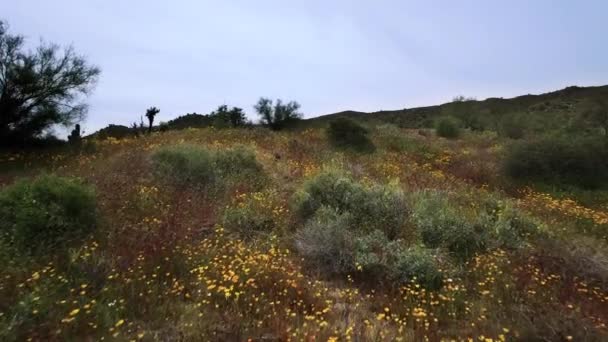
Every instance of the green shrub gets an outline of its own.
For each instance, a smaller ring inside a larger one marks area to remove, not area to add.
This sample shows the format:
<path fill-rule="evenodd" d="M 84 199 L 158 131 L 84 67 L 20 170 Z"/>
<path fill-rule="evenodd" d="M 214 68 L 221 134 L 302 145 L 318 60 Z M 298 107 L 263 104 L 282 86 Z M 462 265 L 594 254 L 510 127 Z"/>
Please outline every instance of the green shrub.
<path fill-rule="evenodd" d="M 391 247 L 391 242 L 382 231 L 376 230 L 368 234 L 357 238 L 356 238 L 353 251 L 354 251 L 354 262 L 358 269 L 363 272 L 371 279 L 377 279 L 382 277 L 386 277 L 389 271 L 388 263 L 390 258 Z"/>
<path fill-rule="evenodd" d="M 376 149 L 368 136 L 369 131 L 358 123 L 353 120 L 346 118 L 337 118 L 329 123 L 327 130 L 328 138 L 333 145 L 339 148 L 346 149 L 351 149 L 360 152 L 372 152 Z"/>
<path fill-rule="evenodd" d="M 152 160 L 155 171 L 160 176 L 180 185 L 204 187 L 215 186 L 221 186 L 224 182 L 242 180 L 248 180 L 252 185 L 263 179 L 263 171 L 261 166 L 257 161 L 253 152 L 243 147 L 238 147 L 226 150 L 210 151 L 206 148 L 190 145 L 178 145 L 159 149 L 152 154 Z"/>
<path fill-rule="evenodd" d="M 460 135 L 460 130 L 458 121 L 452 117 L 446 116 L 447 117 L 442 117 L 437 120 L 435 124 L 436 134 L 441 137 L 452 139 L 458 138 Z"/>
<path fill-rule="evenodd" d="M 439 269 L 435 258 L 431 250 L 418 246 L 414 246 L 407 248 L 390 248 L 394 251 L 389 276 L 394 281 L 400 283 L 414 282 L 419 284 L 428 289 L 439 289 L 443 283 L 443 275 Z"/>
<path fill-rule="evenodd" d="M 488 232 L 487 228 L 478 222 L 468 219 L 462 210 L 450 202 L 445 193 L 438 191 L 427 191 L 416 194 L 413 200 L 413 212 L 412 217 L 417 226 L 423 243 L 430 248 L 442 247 L 446 248 L 456 259 L 463 261 L 484 250 L 487 246 Z"/>
<path fill-rule="evenodd" d="M 229 178 L 243 180 L 253 181 L 259 178 L 263 173 L 263 169 L 260 163 L 256 159 L 255 153 L 251 150 L 243 146 L 238 146 L 231 149 L 217 151 L 214 155 L 216 169 L 221 178 Z"/>
<path fill-rule="evenodd" d="M 608 149 L 605 143 L 599 139 L 587 138 L 570 138 L 549 137 L 539 140 L 525 142 L 513 145 L 506 156 L 504 167 L 507 174 L 514 179 L 539 181 L 550 183 L 562 183 L 580 186 L 586 188 L 594 188 L 600 186 L 608 180 Z"/>
<path fill-rule="evenodd" d="M 424 142 L 423 140 L 415 138 L 402 131 L 396 126 L 392 124 L 383 124 L 377 126 L 374 132 L 376 137 L 374 139 L 378 145 L 391 152 L 406 152 L 413 155 L 419 156 L 426 159 L 431 159 L 440 152 L 437 148 L 430 144 Z M 423 130 L 421 134 L 427 134 Z"/>
<path fill-rule="evenodd" d="M 221 220 L 222 226 L 231 231 L 237 232 L 242 236 L 249 238 L 260 233 L 268 233 L 279 228 L 281 228 L 287 224 L 283 214 L 284 209 L 279 200 L 277 193 L 273 191 L 267 191 L 263 192 L 257 192 L 239 195 L 235 203 L 225 209 L 222 215 Z"/>
<path fill-rule="evenodd" d="M 332 273 L 341 273 L 353 271 L 355 266 L 352 252 L 354 240 L 350 227 L 352 218 L 350 214 L 346 213 L 340 213 L 336 209 L 328 207 L 322 207 L 309 219 L 303 228 L 296 233 L 294 239 L 296 248 L 300 254 L 305 258 L 308 263 L 324 271 Z"/>
<path fill-rule="evenodd" d="M 206 149 L 191 145 L 179 145 L 166 147 L 159 149 L 152 154 L 152 160 L 156 173 L 162 177 L 170 180 L 180 185 L 206 186 L 216 181 L 217 176 L 214 167 L 214 159 L 212 153 Z"/>
<path fill-rule="evenodd" d="M 365 273 L 368 279 L 387 279 L 398 284 L 403 284 L 413 282 L 420 284 L 426 288 L 437 289 L 441 287 L 443 277 L 437 266 L 435 258 L 429 249 L 416 246 L 410 247 L 405 247 L 401 241 L 391 241 L 380 231 L 377 230 L 369 234 L 356 239 L 355 243 L 354 252 L 355 264 L 359 270 Z"/>
<path fill-rule="evenodd" d="M 96 228 L 96 212 L 95 195 L 93 189 L 74 179 L 60 177 L 49 175 L 44 175 L 32 180 L 22 180 L 0 191 L 0 230 L 7 238 L 10 244 L 20 251 L 33 252 L 50 250 L 68 243 L 73 240 L 81 238 Z"/>
<path fill-rule="evenodd" d="M 506 204 L 497 211 L 497 217 L 493 224 L 492 232 L 495 239 L 495 243 L 504 248 L 516 248 L 521 247 L 529 237 L 536 236 L 539 231 L 538 225 L 529 217 L 521 212 L 510 204 Z"/>
<path fill-rule="evenodd" d="M 294 195 L 293 203 L 297 214 L 305 220 L 316 212 L 320 207 L 325 206 L 335 209 L 338 213 L 350 213 L 352 217 L 353 230 L 358 230 L 366 232 L 370 232 L 377 229 L 385 233 L 391 239 L 399 234 L 407 220 L 408 214 L 405 196 L 401 189 L 394 185 L 382 186 L 378 185 L 366 186 L 357 182 L 348 175 L 342 172 L 334 170 L 330 170 L 321 173 L 306 182 L 301 190 Z"/>
<path fill-rule="evenodd" d="M 524 119 L 520 116 L 509 115 L 501 120 L 499 130 L 500 134 L 511 139 L 520 139 L 524 137 L 525 132 Z"/>

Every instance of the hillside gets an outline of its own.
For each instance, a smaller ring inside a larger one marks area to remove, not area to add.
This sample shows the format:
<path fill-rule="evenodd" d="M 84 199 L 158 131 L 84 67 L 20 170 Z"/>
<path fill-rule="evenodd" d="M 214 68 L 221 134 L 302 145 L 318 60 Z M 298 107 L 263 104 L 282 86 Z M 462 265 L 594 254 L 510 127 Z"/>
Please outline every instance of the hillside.
<path fill-rule="evenodd" d="M 454 102 L 433 106 L 373 112 L 367 113 L 355 111 L 346 111 L 317 117 L 306 120 L 309 125 L 326 122 L 337 117 L 349 117 L 361 120 L 387 122 L 406 128 L 432 127 L 433 123 L 438 117 L 450 115 L 461 119 L 464 124 L 472 127 L 494 130 L 500 129 L 501 120 L 513 116 L 524 116 L 525 122 L 529 124 L 532 130 L 540 132 L 558 129 L 563 129 L 564 125 L 570 124 L 590 103 L 598 99 L 608 99 L 608 86 L 588 87 L 579 87 L 573 86 L 560 90 L 538 95 L 524 95 L 509 99 L 497 98 L 489 98 L 481 101 L 473 100 Z"/>
<path fill-rule="evenodd" d="M 608 339 L 606 302 L 608 298 L 608 223 L 607 190 L 536 186 L 515 181 L 503 175 L 502 163 L 512 140 L 484 132 L 465 131 L 458 139 L 437 138 L 430 130 L 402 129 L 392 125 L 377 125 L 368 134 L 374 149 L 363 153 L 333 145 L 324 128 L 275 132 L 260 128 L 218 130 L 213 128 L 175 130 L 119 139 L 87 139 L 82 146 L 0 154 L 0 261 L 4 265 L 0 282 L 0 340 L 15 340 L 269 341 L 522 340 L 571 340 L 600 341 Z M 487 100 L 483 104 L 520 102 L 532 107 L 539 98 L 522 97 L 515 100 Z M 543 97 L 564 102 L 565 94 Z"/>

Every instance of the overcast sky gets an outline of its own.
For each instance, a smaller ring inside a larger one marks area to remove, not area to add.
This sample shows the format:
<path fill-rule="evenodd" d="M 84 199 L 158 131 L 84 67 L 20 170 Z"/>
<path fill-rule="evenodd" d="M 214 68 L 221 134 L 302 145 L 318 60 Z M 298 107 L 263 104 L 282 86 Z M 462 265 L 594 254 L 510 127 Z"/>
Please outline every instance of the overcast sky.
<path fill-rule="evenodd" d="M 76 50 L 103 70 L 98 85 L 88 100 L 90 108 L 85 130 L 89 133 L 110 123 L 125 124 L 138 120 L 148 106 L 161 108 L 157 121 L 164 121 L 189 112 L 208 113 L 221 104 L 243 107 L 251 119 L 255 117 L 252 106 L 260 96 L 299 101 L 306 118 L 348 109 L 371 111 L 439 104 L 459 94 L 480 98 L 505 97 L 550 91 L 572 85 L 582 86 L 608 84 L 608 0 L 412 1 L 357 1 L 305 0 L 301 1 L 201 0 L 182 1 L 2 0 L 0 18 L 8 21 L 12 32 L 24 35 L 35 45 L 40 38 L 64 45 L 73 44 Z"/>

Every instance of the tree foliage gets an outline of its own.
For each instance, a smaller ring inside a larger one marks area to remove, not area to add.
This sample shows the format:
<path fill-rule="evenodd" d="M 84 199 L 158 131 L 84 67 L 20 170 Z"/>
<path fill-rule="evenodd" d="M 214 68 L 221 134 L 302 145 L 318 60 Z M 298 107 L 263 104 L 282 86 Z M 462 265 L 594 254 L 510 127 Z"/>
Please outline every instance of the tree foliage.
<path fill-rule="evenodd" d="M 147 117 L 149 124 L 148 129 L 148 133 L 151 133 L 154 120 L 155 116 L 161 111 L 156 107 L 151 107 L 147 109 L 146 112 L 145 116 Z"/>
<path fill-rule="evenodd" d="M 83 97 L 90 92 L 100 72 L 98 68 L 87 63 L 85 58 L 76 54 L 72 47 L 61 49 L 58 45 L 43 43 L 33 51 L 25 51 L 24 46 L 25 41 L 22 36 L 9 34 L 6 22 L 0 21 L 0 144 L 8 144 L 23 143 L 39 137 L 53 125 L 58 124 L 69 126 L 81 120 L 86 112 L 87 106 L 82 101 Z"/>
<path fill-rule="evenodd" d="M 237 107 L 233 107 L 229 109 L 227 105 L 221 105 L 213 112 L 209 116 L 212 118 L 214 126 L 219 127 L 239 127 L 246 126 L 247 122 L 245 114 L 242 109 Z"/>
<path fill-rule="evenodd" d="M 301 119 L 302 115 L 299 111 L 300 104 L 294 101 L 283 104 L 282 100 L 277 99 L 275 104 L 271 99 L 261 97 L 254 107 L 260 118 L 262 124 L 274 130 L 280 130 L 290 123 Z"/>

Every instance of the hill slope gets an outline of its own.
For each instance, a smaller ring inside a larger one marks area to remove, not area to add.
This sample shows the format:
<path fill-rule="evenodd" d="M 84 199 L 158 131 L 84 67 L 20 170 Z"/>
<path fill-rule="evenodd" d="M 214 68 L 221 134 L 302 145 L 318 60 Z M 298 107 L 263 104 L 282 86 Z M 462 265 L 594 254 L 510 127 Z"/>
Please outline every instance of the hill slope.
<path fill-rule="evenodd" d="M 570 123 L 593 101 L 608 98 L 608 86 L 586 87 L 571 86 L 561 90 L 538 95 L 524 95 L 509 99 L 499 98 L 490 98 L 479 101 L 475 100 L 452 102 L 434 106 L 372 112 L 346 111 L 330 114 L 308 119 L 306 124 L 314 124 L 327 121 L 337 117 L 349 117 L 361 120 L 378 121 L 396 124 L 401 127 L 413 128 L 430 127 L 437 117 L 448 115 L 454 116 L 462 120 L 464 125 L 473 128 L 498 129 L 503 118 L 511 116 L 520 116 L 525 114 L 526 120 L 534 130 L 556 129 L 562 127 L 564 123 Z"/>

